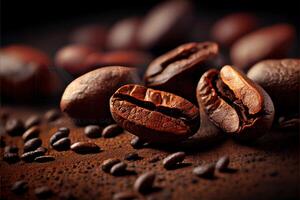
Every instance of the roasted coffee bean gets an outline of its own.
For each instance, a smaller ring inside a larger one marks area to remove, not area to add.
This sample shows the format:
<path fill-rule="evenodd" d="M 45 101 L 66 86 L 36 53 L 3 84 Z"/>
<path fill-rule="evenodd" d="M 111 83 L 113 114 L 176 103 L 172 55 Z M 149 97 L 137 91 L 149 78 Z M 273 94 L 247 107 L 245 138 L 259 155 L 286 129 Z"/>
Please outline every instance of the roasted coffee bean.
<path fill-rule="evenodd" d="M 53 195 L 53 191 L 47 186 L 43 186 L 36 188 L 34 191 L 35 194 L 37 198 L 41 199 L 45 199 L 51 197 Z"/>
<path fill-rule="evenodd" d="M 90 138 L 97 138 L 101 137 L 102 128 L 100 126 L 94 125 L 88 125 L 90 126 L 86 126 L 84 130 L 85 135 Z"/>
<path fill-rule="evenodd" d="M 101 167 L 103 171 L 108 173 L 109 171 L 110 173 L 111 168 L 116 164 L 121 162 L 119 159 L 115 158 L 110 158 L 105 160 L 104 160 L 101 166 Z"/>
<path fill-rule="evenodd" d="M 41 123 L 41 119 L 40 116 L 36 115 L 33 115 L 31 116 L 26 120 L 24 124 L 25 124 L 25 128 L 26 130 L 32 127 L 33 126 L 39 125 Z"/>
<path fill-rule="evenodd" d="M 272 99 L 274 103 L 275 109 L 277 114 L 289 114 L 293 113 L 298 112 L 300 98 L 299 94 L 300 88 L 300 59 L 283 59 L 281 60 L 268 60 L 262 61 L 251 67 L 247 74 L 248 77 L 255 82 L 265 89 Z"/>
<path fill-rule="evenodd" d="M 5 141 L 5 137 L 2 135 L 0 135 L 0 147 L 5 147 L 6 143 Z"/>
<path fill-rule="evenodd" d="M 59 140 L 63 138 L 65 138 L 69 136 L 69 133 L 66 131 L 58 131 L 56 132 L 51 136 L 49 141 L 51 145 L 52 145 Z"/>
<path fill-rule="evenodd" d="M 10 119 L 6 122 L 5 129 L 5 130 L 8 134 L 12 136 L 16 136 L 21 135 L 24 131 L 24 127 L 23 122 L 18 119 Z"/>
<path fill-rule="evenodd" d="M 96 143 L 88 142 L 77 142 L 71 145 L 71 150 L 77 153 L 82 154 L 96 153 L 100 151 L 100 147 L 95 144 Z"/>
<path fill-rule="evenodd" d="M 130 161 L 135 161 L 140 159 L 141 157 L 136 153 L 130 153 L 125 155 L 124 159 Z"/>
<path fill-rule="evenodd" d="M 45 153 L 49 150 L 48 149 L 44 147 L 40 146 L 42 147 L 39 147 L 35 150 L 37 151 L 41 151 Z"/>
<path fill-rule="evenodd" d="M 175 167 L 175 165 L 182 162 L 185 158 L 186 154 L 183 152 L 178 152 L 171 154 L 168 156 L 163 160 L 163 164 L 164 168 L 169 169 L 173 167 Z"/>
<path fill-rule="evenodd" d="M 214 175 L 215 165 L 213 164 L 204 164 L 206 165 L 199 166 L 194 168 L 193 171 L 194 174 L 200 177 L 207 178 L 212 178 Z"/>
<path fill-rule="evenodd" d="M 277 24 L 272 26 L 260 29 L 256 31 L 246 35 L 234 43 L 231 49 L 230 55 L 232 61 L 235 66 L 245 71 L 252 65 L 260 61 L 265 59 L 280 58 L 284 58 L 290 50 L 296 35 L 294 27 L 290 25 L 286 24 Z"/>
<path fill-rule="evenodd" d="M 139 149 L 143 147 L 145 143 L 138 137 L 136 136 L 134 136 L 130 143 L 133 148 L 135 149 Z"/>
<path fill-rule="evenodd" d="M 106 122 L 106 123 L 111 120 L 111 115 L 109 109 L 109 99 L 114 92 L 116 90 L 121 86 L 130 83 L 136 83 L 139 79 L 135 69 L 131 68 L 115 66 L 105 67 L 90 72 L 78 78 L 68 85 L 62 97 L 60 105 L 63 112 L 65 112 L 79 124 L 94 124 Z"/>
<path fill-rule="evenodd" d="M 127 164 L 123 162 L 120 162 L 112 166 L 111 170 L 110 168 L 110 173 L 115 176 L 117 176 L 125 174 L 127 166 Z"/>
<path fill-rule="evenodd" d="M 180 96 L 192 101 L 196 102 L 195 97 L 195 92 L 198 80 L 199 81 L 200 76 L 208 69 L 208 65 L 210 68 L 214 67 L 211 63 L 216 57 L 218 53 L 218 44 L 211 42 L 206 42 L 202 43 L 190 43 L 184 44 L 166 53 L 152 61 L 148 67 L 144 77 L 145 82 L 146 86 L 157 89 L 173 93 Z"/>
<path fill-rule="evenodd" d="M 69 138 L 65 137 L 65 138 L 58 139 L 57 141 L 52 144 L 52 146 L 55 150 L 60 151 L 65 151 L 70 149 L 71 142 Z"/>
<path fill-rule="evenodd" d="M 128 191 L 126 192 L 119 192 L 113 195 L 113 200 L 133 200 L 137 198 L 137 196 L 134 192 Z"/>
<path fill-rule="evenodd" d="M 18 149 L 19 150 L 17 146 L 12 145 L 10 146 L 5 146 L 4 151 L 6 153 L 18 153 Z"/>
<path fill-rule="evenodd" d="M 13 153 L 7 152 L 9 153 L 4 153 L 3 160 L 10 164 L 18 162 L 20 158 L 19 157 L 18 153 Z"/>
<path fill-rule="evenodd" d="M 39 135 L 40 131 L 39 127 L 35 126 L 32 126 L 32 127 L 28 129 L 23 133 L 22 138 L 24 141 L 25 142 L 29 140 L 30 139 L 37 138 Z"/>
<path fill-rule="evenodd" d="M 55 109 L 50 109 L 52 110 L 47 111 L 44 116 L 47 121 L 50 122 L 57 120 L 61 115 L 61 112 L 59 110 Z"/>
<path fill-rule="evenodd" d="M 22 194 L 24 193 L 28 190 L 28 186 L 27 182 L 23 180 L 18 180 L 20 181 L 17 181 L 12 185 L 11 190 L 13 193 L 20 195 L 18 194 Z"/>
<path fill-rule="evenodd" d="M 144 194 L 148 192 L 153 188 L 153 184 L 155 180 L 156 174 L 153 172 L 146 172 L 138 177 L 135 182 L 133 188 L 134 186 L 134 190 L 140 193 Z"/>
<path fill-rule="evenodd" d="M 125 85 L 118 89 L 112 97 L 111 96 L 110 103 L 111 113 L 114 119 L 118 124 L 120 126 L 131 133 L 138 136 L 143 140 L 149 142 L 166 143 L 182 141 L 195 133 L 199 126 L 199 113 L 198 108 L 188 101 L 176 95 L 162 91 L 155 90 L 138 85 Z"/>
<path fill-rule="evenodd" d="M 56 159 L 52 156 L 40 156 L 38 157 L 37 157 L 33 160 L 36 162 L 42 163 L 47 162 L 53 161 Z"/>
<path fill-rule="evenodd" d="M 230 161 L 229 156 L 224 156 L 220 158 L 219 158 L 217 162 L 216 163 L 215 168 L 220 171 L 223 171 L 229 168 L 228 167 Z"/>
<path fill-rule="evenodd" d="M 24 152 L 27 152 L 35 150 L 42 145 L 42 143 L 41 139 L 37 138 L 32 138 L 34 139 L 29 139 L 29 140 L 25 142 L 24 147 Z"/>
<path fill-rule="evenodd" d="M 110 138 L 115 136 L 123 132 L 123 129 L 121 127 L 116 124 L 112 124 L 104 128 L 102 132 L 102 136 L 105 138 Z"/>
<path fill-rule="evenodd" d="M 58 128 L 58 131 L 63 132 L 66 132 L 64 133 L 68 134 L 70 133 L 70 129 L 66 127 L 62 127 Z"/>
<path fill-rule="evenodd" d="M 204 108 L 200 112 L 205 112 L 208 116 L 210 121 L 225 132 L 240 139 L 247 140 L 253 140 L 265 134 L 271 126 L 274 118 L 274 107 L 271 99 L 267 93 L 259 86 L 249 79 L 242 73 L 230 66 L 224 66 L 220 71 L 216 70 L 209 70 L 202 76 L 198 84 L 197 91 L 197 97 L 200 107 Z"/>
<path fill-rule="evenodd" d="M 40 149 L 36 149 L 38 150 L 31 151 L 24 153 L 21 155 L 21 159 L 26 162 L 31 162 L 37 157 L 41 156 L 45 154 L 44 150 Z"/>

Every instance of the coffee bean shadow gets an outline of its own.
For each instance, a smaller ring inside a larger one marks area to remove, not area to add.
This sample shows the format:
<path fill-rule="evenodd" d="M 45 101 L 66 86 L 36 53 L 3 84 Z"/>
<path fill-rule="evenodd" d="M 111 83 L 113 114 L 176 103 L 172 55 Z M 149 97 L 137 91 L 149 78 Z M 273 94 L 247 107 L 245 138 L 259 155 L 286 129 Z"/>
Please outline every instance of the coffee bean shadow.
<path fill-rule="evenodd" d="M 184 168 L 190 166 L 192 166 L 192 163 L 187 163 L 183 162 L 185 163 L 179 163 L 173 166 L 168 168 L 168 170 L 174 170 Z"/>
<path fill-rule="evenodd" d="M 153 193 L 157 193 L 161 191 L 163 188 L 156 186 L 153 187 L 147 191 L 144 192 L 143 195 L 148 195 Z"/>
<path fill-rule="evenodd" d="M 124 173 L 120 176 L 130 176 L 137 175 L 137 173 L 133 170 L 128 170 L 124 171 Z"/>
<path fill-rule="evenodd" d="M 238 172 L 238 169 L 232 168 L 225 168 L 227 169 L 223 169 L 223 170 L 219 172 L 224 173 L 233 174 Z"/>

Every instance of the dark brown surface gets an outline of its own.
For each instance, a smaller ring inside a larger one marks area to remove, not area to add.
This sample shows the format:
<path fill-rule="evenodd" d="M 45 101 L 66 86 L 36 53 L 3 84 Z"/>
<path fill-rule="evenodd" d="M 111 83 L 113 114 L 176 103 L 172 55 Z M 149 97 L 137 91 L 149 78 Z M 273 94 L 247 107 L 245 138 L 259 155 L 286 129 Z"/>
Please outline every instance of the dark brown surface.
<path fill-rule="evenodd" d="M 157 199 L 239 199 L 299 199 L 299 137 L 297 133 L 273 131 L 267 135 L 254 146 L 244 146 L 229 139 L 210 148 L 202 148 L 198 145 L 198 150 L 190 151 L 180 148 L 160 149 L 148 147 L 135 151 L 130 145 L 130 141 L 133 136 L 127 133 L 108 139 L 103 138 L 93 139 L 86 138 L 83 128 L 75 128 L 68 118 L 63 117 L 47 125 L 41 124 L 43 146 L 50 148 L 46 155 L 54 156 L 56 160 L 46 163 L 25 163 L 21 161 L 15 164 L 8 164 L 1 159 L 0 164 L 1 187 L 0 198 L 5 199 L 36 199 L 34 192 L 35 188 L 48 185 L 54 193 L 51 199 L 57 199 L 61 193 L 70 192 L 79 199 L 112 199 L 114 193 L 133 190 L 133 184 L 138 176 L 148 171 L 154 171 L 157 175 L 154 185 L 154 191 L 145 196 Z M 58 152 L 49 147 L 48 141 L 51 135 L 61 126 L 71 127 L 70 137 L 72 143 L 79 141 L 93 141 L 104 150 L 97 154 L 81 155 L 70 151 Z M 123 160 L 124 156 L 133 151 L 137 152 L 142 159 L 135 161 L 125 161 L 128 165 L 128 169 L 137 172 L 119 177 L 115 177 L 102 171 L 101 164 L 107 158 L 115 157 Z M 193 168 L 199 165 L 216 161 L 225 154 L 230 156 L 230 171 L 223 173 L 216 172 L 214 179 L 201 179 L 192 173 Z M 176 169 L 167 171 L 162 165 L 162 159 L 171 153 L 179 150 L 186 150 L 186 158 L 183 163 L 190 163 Z M 9 111 L 12 116 L 19 117 L 24 120 L 33 114 L 42 114 L 47 110 L 40 111 L 33 108 L 21 108 L 15 107 L 1 107 L 1 111 Z M 13 183 L 22 179 L 28 182 L 29 189 L 24 195 L 18 196 L 12 193 L 10 189 Z M 6 145 L 16 144 L 22 151 L 23 142 L 21 137 L 12 137 L 5 135 Z M 160 161 L 152 163 L 148 162 L 154 157 L 158 157 Z M 3 158 L 3 148 L 1 148 L 1 158 Z"/>

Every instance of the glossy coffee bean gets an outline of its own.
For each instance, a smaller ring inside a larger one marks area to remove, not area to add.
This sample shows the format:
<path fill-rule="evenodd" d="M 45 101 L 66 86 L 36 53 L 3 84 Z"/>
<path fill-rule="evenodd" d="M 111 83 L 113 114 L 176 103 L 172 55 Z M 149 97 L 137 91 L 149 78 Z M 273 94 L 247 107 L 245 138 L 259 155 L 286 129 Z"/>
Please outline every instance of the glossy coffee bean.
<path fill-rule="evenodd" d="M 286 24 L 277 24 L 272 26 L 263 28 L 251 33 L 244 36 L 234 43 L 231 49 L 230 55 L 232 61 L 235 66 L 245 71 L 251 66 L 259 61 L 266 59 L 277 58 L 282 58 L 286 57 L 292 46 L 295 36 L 295 30 L 293 26 Z"/>
<path fill-rule="evenodd" d="M 6 122 L 5 126 L 5 130 L 8 134 L 12 136 L 16 136 L 21 135 L 24 131 L 24 125 L 22 121 L 18 119 L 10 119 Z"/>
<path fill-rule="evenodd" d="M 45 199 L 51 197 L 53 195 L 53 191 L 47 186 L 43 186 L 36 188 L 34 191 L 35 194 L 37 198 L 41 199 Z"/>
<path fill-rule="evenodd" d="M 119 126 L 116 124 L 112 124 L 110 125 L 109 125 L 103 129 L 102 134 L 103 137 L 105 138 L 109 138 L 114 137 L 119 134 L 123 132 L 123 129 Z"/>
<path fill-rule="evenodd" d="M 30 139 L 37 138 L 39 136 L 40 132 L 40 131 L 39 127 L 35 126 L 32 126 L 32 127 L 28 129 L 23 133 L 22 138 L 24 141 L 25 142 L 29 140 Z"/>
<path fill-rule="evenodd" d="M 173 93 L 196 103 L 195 90 L 200 77 L 206 71 L 208 66 L 211 68 L 215 66 L 208 64 L 217 56 L 218 52 L 218 46 L 216 43 L 208 42 L 202 43 L 190 43 L 184 44 L 160 56 L 151 62 L 146 71 L 144 78 L 146 86 L 157 89 Z"/>
<path fill-rule="evenodd" d="M 39 151 L 45 153 L 49 150 L 47 148 L 40 146 L 42 147 L 39 147 L 35 150 L 37 151 Z"/>
<path fill-rule="evenodd" d="M 52 145 L 59 140 L 63 138 L 65 138 L 69 136 L 69 133 L 66 131 L 58 131 L 56 132 L 51 136 L 49 141 L 51 145 Z"/>
<path fill-rule="evenodd" d="M 101 166 L 101 167 L 103 171 L 108 173 L 109 171 L 110 173 L 111 168 L 116 164 L 121 162 L 120 159 L 114 158 L 110 158 L 105 160 L 104 160 Z"/>
<path fill-rule="evenodd" d="M 199 115 L 197 107 L 188 101 L 180 97 L 173 94 L 148 88 L 138 85 L 125 85 L 117 90 L 110 100 L 110 105 L 111 113 L 114 119 L 121 127 L 145 141 L 162 143 L 167 142 L 167 143 L 180 141 L 194 134 L 194 132 L 198 129 L 199 123 Z"/>
<path fill-rule="evenodd" d="M 88 125 L 90 126 L 86 126 L 84 130 L 85 135 L 90 138 L 97 138 L 101 137 L 102 128 L 100 126 L 94 125 Z"/>
<path fill-rule="evenodd" d="M 37 150 L 27 152 L 22 154 L 21 157 L 22 160 L 26 162 L 30 162 L 34 161 L 35 158 L 41 156 L 45 154 L 45 151 L 41 149 L 35 149 Z"/>
<path fill-rule="evenodd" d="M 261 136 L 266 133 L 272 124 L 274 116 L 274 107 L 271 99 L 267 93 L 259 86 L 249 79 L 241 72 L 230 66 L 224 66 L 220 71 L 216 70 L 209 70 L 202 76 L 198 84 L 197 91 L 197 97 L 200 108 L 202 105 L 203 109 L 201 112 L 205 112 L 211 122 L 229 135 L 245 140 L 253 140 Z"/>
<path fill-rule="evenodd" d="M 36 115 L 33 115 L 31 116 L 26 120 L 24 124 L 25 128 L 25 129 L 29 129 L 30 128 L 33 126 L 39 125 L 41 123 L 41 119 L 40 116 Z"/>
<path fill-rule="evenodd" d="M 115 176 L 117 176 L 124 175 L 126 171 L 127 165 L 127 164 L 123 162 L 120 162 L 112 166 L 111 170 L 110 168 L 110 173 Z"/>
<path fill-rule="evenodd" d="M 3 156 L 3 160 L 7 162 L 8 163 L 12 164 L 18 162 L 20 159 L 18 153 L 5 152 Z"/>
<path fill-rule="evenodd" d="M 27 182 L 23 180 L 18 180 L 20 181 L 16 181 L 13 185 L 12 184 L 11 191 L 14 193 L 19 195 L 25 193 L 28 189 L 28 184 Z"/>
<path fill-rule="evenodd" d="M 230 162 L 229 156 L 222 156 L 221 159 L 220 157 L 216 163 L 215 168 L 220 171 L 224 171 L 229 168 L 228 167 L 228 166 Z"/>
<path fill-rule="evenodd" d="M 56 159 L 52 156 L 39 156 L 35 158 L 34 161 L 37 162 L 41 163 L 53 161 Z"/>
<path fill-rule="evenodd" d="M 19 150 L 17 146 L 12 145 L 10 146 L 5 146 L 4 151 L 4 153 L 18 153 Z"/>
<path fill-rule="evenodd" d="M 111 115 L 109 109 L 109 99 L 111 96 L 119 87 L 128 83 L 135 83 L 139 82 L 139 79 L 135 69 L 125 67 L 115 66 L 105 67 L 90 72 L 78 78 L 69 84 L 64 93 L 61 100 L 60 106 L 62 111 L 68 114 L 72 118 L 74 119 L 77 124 L 87 124 L 108 123 L 111 119 Z"/>
<path fill-rule="evenodd" d="M 199 166 L 193 169 L 193 173 L 198 176 L 200 177 L 207 178 L 212 178 L 214 175 L 215 165 L 213 164 L 204 164 L 206 165 Z"/>
<path fill-rule="evenodd" d="M 175 167 L 176 164 L 177 166 L 177 164 L 182 162 L 185 158 L 186 154 L 183 152 L 177 152 L 172 154 L 171 154 L 168 156 L 163 160 L 163 164 L 164 168 L 169 169 Z"/>
<path fill-rule="evenodd" d="M 71 142 L 69 138 L 65 137 L 60 139 L 59 139 L 52 144 L 52 146 L 55 150 L 60 151 L 65 151 L 69 149 L 70 149 Z"/>
<path fill-rule="evenodd" d="M 77 142 L 71 145 L 71 150 L 79 154 L 83 154 L 96 153 L 100 151 L 100 147 L 95 144 L 96 143 L 88 142 Z"/>
<path fill-rule="evenodd" d="M 141 159 L 141 157 L 137 154 L 139 153 L 132 152 L 134 153 L 129 153 L 125 155 L 124 160 L 133 161 L 135 161 Z"/>
<path fill-rule="evenodd" d="M 136 136 L 134 136 L 132 140 L 130 142 L 131 146 L 135 149 L 139 149 L 143 147 L 145 143 L 138 137 Z"/>
<path fill-rule="evenodd" d="M 27 140 L 24 145 L 24 152 L 27 152 L 35 150 L 42 145 L 42 143 L 41 139 L 37 138 L 34 138 Z"/>
<path fill-rule="evenodd" d="M 133 188 L 134 186 L 134 190 L 137 192 L 144 194 L 148 192 L 150 192 L 153 187 L 153 184 L 155 180 L 156 174 L 153 172 L 146 172 L 138 177 L 135 182 Z"/>
<path fill-rule="evenodd" d="M 57 129 L 59 130 L 57 131 L 64 132 L 65 134 L 69 134 L 70 133 L 70 129 L 67 127 L 61 127 Z"/>

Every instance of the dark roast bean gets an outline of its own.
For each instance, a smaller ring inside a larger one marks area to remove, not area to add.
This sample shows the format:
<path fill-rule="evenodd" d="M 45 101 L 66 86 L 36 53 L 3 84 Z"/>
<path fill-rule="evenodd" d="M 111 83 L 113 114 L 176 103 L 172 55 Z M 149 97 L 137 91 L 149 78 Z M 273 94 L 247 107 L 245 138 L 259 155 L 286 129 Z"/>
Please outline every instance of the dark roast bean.
<path fill-rule="evenodd" d="M 41 139 L 37 138 L 32 138 L 34 139 L 29 139 L 29 140 L 25 142 L 24 147 L 24 152 L 27 152 L 35 150 L 42 145 L 42 143 Z"/>
<path fill-rule="evenodd" d="M 41 199 L 45 199 L 51 197 L 53 195 L 53 191 L 47 186 L 43 186 L 36 188 L 34 191 L 34 192 L 37 197 L 37 198 Z"/>
<path fill-rule="evenodd" d="M 65 151 L 70 149 L 71 142 L 69 138 L 65 137 L 66 138 L 62 138 L 53 143 L 52 146 L 55 150 L 60 151 Z"/>
<path fill-rule="evenodd" d="M 71 145 L 71 150 L 72 150 L 77 153 L 82 154 L 96 153 L 100 151 L 100 147 L 95 144 L 96 143 L 88 142 L 77 142 Z"/>
<path fill-rule="evenodd" d="M 193 171 L 194 174 L 200 177 L 207 178 L 212 178 L 214 175 L 215 165 L 213 164 L 204 164 L 206 165 L 199 166 L 194 168 Z"/>
<path fill-rule="evenodd" d="M 42 147 L 39 147 L 35 150 L 37 151 L 41 151 L 45 153 L 49 150 L 48 149 L 44 147 L 40 146 Z"/>
<path fill-rule="evenodd" d="M 36 162 L 42 163 L 47 162 L 53 161 L 56 159 L 52 156 L 40 156 L 38 157 L 37 157 L 33 160 Z"/>
<path fill-rule="evenodd" d="M 105 138 L 110 138 L 115 136 L 123 132 L 123 129 L 121 127 L 116 124 L 112 124 L 104 128 L 102 132 L 102 136 Z"/>
<path fill-rule="evenodd" d="M 44 116 L 47 121 L 50 122 L 57 120 L 61 115 L 61 112 L 57 109 L 52 109 L 48 111 L 47 111 Z"/>
<path fill-rule="evenodd" d="M 41 119 L 40 116 L 36 115 L 33 115 L 31 116 L 26 120 L 24 124 L 25 124 L 25 129 L 28 129 L 32 127 L 33 126 L 39 125 L 41 123 Z"/>
<path fill-rule="evenodd" d="M 85 135 L 90 138 L 97 138 L 101 137 L 102 128 L 100 126 L 94 125 L 88 125 L 90 126 L 86 126 L 84 130 Z"/>
<path fill-rule="evenodd" d="M 30 139 L 37 138 L 39 135 L 40 131 L 39 127 L 35 126 L 32 126 L 32 127 L 28 129 L 23 133 L 22 138 L 24 141 L 25 142 L 29 140 Z"/>
<path fill-rule="evenodd" d="M 178 152 L 171 154 L 168 156 L 163 160 L 163 164 L 164 168 L 169 169 L 173 167 L 175 167 L 175 165 L 182 162 L 185 158 L 186 154 L 183 152 Z"/>
<path fill-rule="evenodd" d="M 10 119 L 6 122 L 5 129 L 5 130 L 8 134 L 12 136 L 16 136 L 21 135 L 24 131 L 24 127 L 23 122 L 18 119 Z"/>
<path fill-rule="evenodd" d="M 111 170 L 110 168 L 110 173 L 115 176 L 117 176 L 125 174 L 127 166 L 127 164 L 123 162 L 120 162 L 112 166 Z"/>
<path fill-rule="evenodd" d="M 220 171 L 223 171 L 227 169 L 230 161 L 229 156 L 224 156 L 220 158 L 219 158 L 217 162 L 216 163 L 215 168 Z"/>
<path fill-rule="evenodd" d="M 70 129 L 66 127 L 61 127 L 57 129 L 59 130 L 57 131 L 63 132 L 67 134 L 71 133 L 70 132 Z M 67 136 L 66 135 L 66 137 L 67 137 Z"/>
<path fill-rule="evenodd" d="M 191 101 L 196 102 L 195 97 L 195 92 L 198 80 L 199 81 L 200 76 L 208 69 L 208 65 L 211 69 L 214 65 L 209 63 L 214 59 L 215 59 L 218 53 L 218 44 L 211 42 L 206 42 L 202 43 L 190 43 L 184 44 L 166 53 L 152 61 L 149 65 L 144 77 L 145 82 L 146 86 L 156 89 L 165 91 L 170 92 L 185 98 Z"/>
<path fill-rule="evenodd" d="M 118 89 L 112 97 L 111 96 L 110 103 L 111 113 L 114 119 L 121 127 L 145 141 L 161 143 L 167 143 L 180 141 L 194 134 L 199 126 L 199 113 L 198 108 L 188 101 L 176 95 L 162 91 L 155 90 L 138 85 L 125 85 Z"/>
<path fill-rule="evenodd" d="M 93 124 L 107 122 L 111 120 L 111 115 L 109 109 L 109 99 L 114 92 L 116 90 L 121 86 L 130 83 L 137 83 L 139 80 L 136 70 L 132 68 L 113 66 L 109 67 L 104 67 L 90 72 L 78 78 L 69 84 L 64 93 L 61 100 L 60 105 L 62 111 L 65 112 L 78 123 L 83 124 Z"/>
<path fill-rule="evenodd" d="M 69 136 L 69 133 L 66 131 L 58 131 L 56 132 L 51 136 L 49 141 L 51 145 L 52 145 L 59 140 L 63 138 L 65 138 Z"/>
<path fill-rule="evenodd" d="M 140 159 L 141 157 L 136 153 L 130 153 L 125 155 L 124 159 L 130 161 L 135 161 Z"/>
<path fill-rule="evenodd" d="M 133 200 L 137 198 L 137 196 L 134 192 L 128 191 L 126 192 L 119 192 L 113 195 L 113 200 Z"/>
<path fill-rule="evenodd" d="M 21 155 L 21 159 L 26 162 L 32 162 L 36 157 L 41 156 L 45 154 L 45 151 L 41 149 L 36 149 L 38 150 L 31 151 L 24 153 Z"/>
<path fill-rule="evenodd" d="M 19 150 L 17 146 L 12 145 L 10 146 L 5 146 L 4 151 L 6 153 L 18 153 L 18 149 Z"/>
<path fill-rule="evenodd" d="M 105 160 L 104 160 L 101 166 L 101 167 L 103 171 L 108 173 L 109 171 L 110 173 L 111 168 L 116 164 L 121 162 L 119 159 L 115 158 L 110 158 Z"/>
<path fill-rule="evenodd" d="M 130 143 L 133 148 L 135 149 L 139 149 L 143 147 L 145 143 L 138 137 L 136 136 L 134 136 Z"/>
<path fill-rule="evenodd" d="M 27 182 L 23 180 L 18 180 L 20 181 L 17 181 L 12 185 L 11 190 L 13 193 L 20 195 L 18 194 L 22 194 L 24 193 L 28 190 L 28 186 Z"/>
<path fill-rule="evenodd" d="M 232 136 L 235 136 L 240 139 L 247 140 L 253 140 L 265 134 L 271 126 L 274 118 L 274 107 L 271 99 L 267 93 L 259 86 L 249 79 L 242 73 L 230 66 L 224 66 L 220 71 L 216 70 L 209 70 L 202 76 L 198 84 L 197 91 L 197 97 L 199 104 L 199 106 L 203 108 L 200 112 L 205 112 L 208 116 L 210 121 L 225 132 Z"/>
<path fill-rule="evenodd" d="M 11 153 L 7 152 L 9 153 L 4 153 L 3 160 L 7 162 L 8 163 L 12 163 L 10 164 L 18 162 L 20 158 L 19 157 L 18 153 Z"/>
<path fill-rule="evenodd" d="M 153 172 L 146 172 L 138 177 L 135 182 L 133 188 L 134 186 L 134 190 L 140 193 L 144 193 L 142 194 L 149 192 L 153 188 L 153 184 L 155 180 L 156 174 Z"/>

